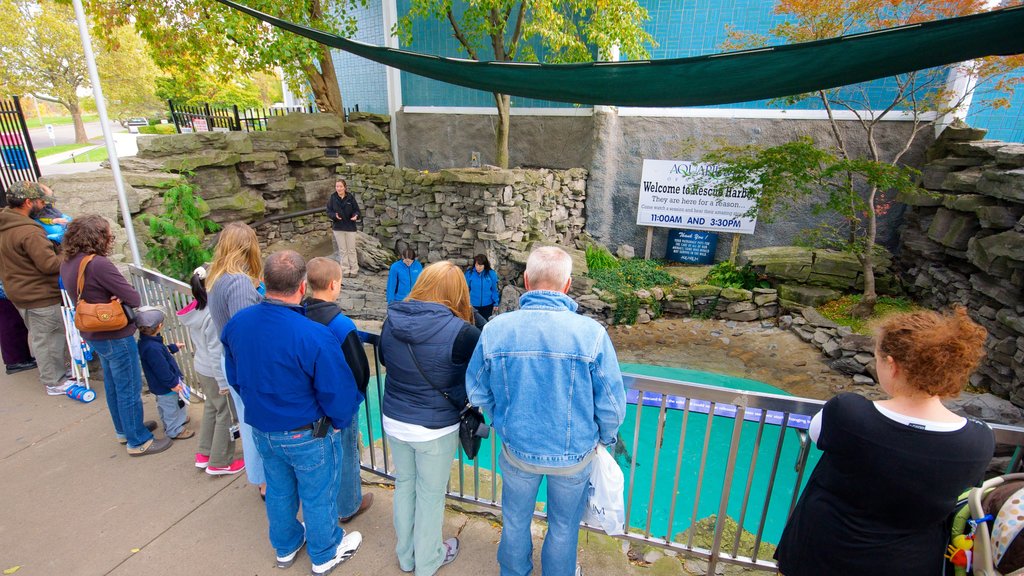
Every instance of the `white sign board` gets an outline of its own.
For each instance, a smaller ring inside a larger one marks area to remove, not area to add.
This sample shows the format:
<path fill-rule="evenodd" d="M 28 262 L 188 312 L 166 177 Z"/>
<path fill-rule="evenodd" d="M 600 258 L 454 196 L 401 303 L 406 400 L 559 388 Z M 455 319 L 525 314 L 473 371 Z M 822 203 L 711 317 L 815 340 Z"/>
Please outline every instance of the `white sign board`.
<path fill-rule="evenodd" d="M 747 234 L 753 234 L 757 219 L 744 216 L 755 204 L 748 196 L 747 190 L 716 185 L 714 178 L 715 165 L 704 163 L 644 159 L 643 165 L 637 216 L 637 225 Z"/>
<path fill-rule="evenodd" d="M 209 130 L 206 118 L 193 118 L 191 123 L 194 131 L 197 132 L 205 132 Z"/>
<path fill-rule="evenodd" d="M 45 127 L 47 134 L 49 138 L 53 139 L 55 138 L 54 127 L 52 124 L 46 124 Z"/>

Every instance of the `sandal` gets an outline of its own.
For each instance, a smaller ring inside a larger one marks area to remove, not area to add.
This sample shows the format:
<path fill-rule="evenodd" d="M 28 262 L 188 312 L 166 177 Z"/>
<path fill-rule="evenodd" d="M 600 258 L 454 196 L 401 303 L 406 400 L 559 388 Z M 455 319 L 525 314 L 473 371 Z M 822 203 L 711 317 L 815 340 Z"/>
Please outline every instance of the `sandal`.
<path fill-rule="evenodd" d="M 194 430 L 186 427 L 183 427 L 181 431 L 177 435 L 172 437 L 175 440 L 182 440 L 192 438 L 195 434 Z"/>

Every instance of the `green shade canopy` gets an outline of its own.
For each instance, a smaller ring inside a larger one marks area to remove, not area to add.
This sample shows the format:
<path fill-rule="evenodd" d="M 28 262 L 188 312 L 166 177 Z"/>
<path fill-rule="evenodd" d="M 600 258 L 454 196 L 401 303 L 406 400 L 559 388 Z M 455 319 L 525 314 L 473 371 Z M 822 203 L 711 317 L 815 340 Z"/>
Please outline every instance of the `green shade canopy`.
<path fill-rule="evenodd" d="M 546 64 L 507 62 L 481 62 L 465 59 L 441 57 L 369 45 L 282 20 L 228 0 L 218 0 L 223 4 L 306 38 L 404 71 L 460 86 L 523 97 L 579 104 L 658 107 L 712 105 L 774 98 L 827 89 L 992 55 L 1010 55 L 1024 52 L 1024 6 L 805 43 L 679 59 L 571 64 Z"/>

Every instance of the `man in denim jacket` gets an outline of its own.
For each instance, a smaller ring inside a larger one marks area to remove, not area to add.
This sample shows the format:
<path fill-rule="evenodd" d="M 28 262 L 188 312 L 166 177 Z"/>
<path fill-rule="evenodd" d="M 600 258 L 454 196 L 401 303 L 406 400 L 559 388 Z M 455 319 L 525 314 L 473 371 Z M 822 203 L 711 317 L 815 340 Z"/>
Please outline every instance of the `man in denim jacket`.
<path fill-rule="evenodd" d="M 558 247 L 540 247 L 529 255 L 524 279 L 527 292 L 521 297 L 519 310 L 495 317 L 485 326 L 468 367 L 466 381 L 469 402 L 485 409 L 505 444 L 501 453 L 503 528 L 497 555 L 502 576 L 528 576 L 532 571 L 532 543 L 530 526 L 541 478 L 547 477 L 547 508 L 548 530 L 542 549 L 542 570 L 545 576 L 569 576 L 580 573 L 576 561 L 579 525 L 586 501 L 591 462 L 598 444 L 613 445 L 625 413 L 625 391 L 614 348 L 604 328 L 592 319 L 576 314 L 578 305 L 567 295 L 571 285 L 572 259 Z"/>

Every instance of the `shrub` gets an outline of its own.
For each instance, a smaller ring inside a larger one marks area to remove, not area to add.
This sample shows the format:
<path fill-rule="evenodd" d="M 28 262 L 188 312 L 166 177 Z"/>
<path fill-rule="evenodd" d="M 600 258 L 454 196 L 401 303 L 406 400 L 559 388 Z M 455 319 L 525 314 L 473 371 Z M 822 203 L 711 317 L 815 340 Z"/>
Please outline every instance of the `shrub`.
<path fill-rule="evenodd" d="M 139 134 L 175 134 L 176 130 L 173 124 L 155 124 L 157 125 L 143 126 L 139 127 Z"/>
<path fill-rule="evenodd" d="M 172 278 L 188 278 L 196 267 L 208 261 L 211 256 L 210 251 L 202 247 L 202 243 L 206 233 L 217 231 L 221 227 L 205 217 L 206 205 L 202 198 L 195 194 L 194 187 L 184 179 L 177 184 L 168 188 L 164 194 L 164 213 L 158 216 L 147 215 L 142 218 L 149 226 L 151 237 L 146 242 L 148 248 L 147 259 L 151 265 Z"/>
<path fill-rule="evenodd" d="M 605 269 L 616 268 L 620 266 L 619 260 L 605 248 L 598 245 L 588 245 L 585 252 L 588 269 L 591 271 Z"/>
<path fill-rule="evenodd" d="M 595 287 L 612 294 L 616 301 L 614 320 L 616 324 L 631 324 L 635 322 L 641 303 L 635 292 L 641 289 L 648 289 L 657 286 L 675 286 L 676 280 L 663 270 L 661 262 L 652 260 L 632 259 L 619 261 L 617 267 L 590 269 L 589 276 L 595 280 Z M 660 306 L 651 306 L 656 317 L 660 312 Z"/>
<path fill-rule="evenodd" d="M 729 261 L 723 261 L 712 267 L 707 277 L 706 282 L 711 285 L 723 287 L 742 288 L 748 290 L 759 287 L 769 287 L 768 282 L 759 278 L 749 262 L 742 267 L 736 267 L 735 264 Z"/>

